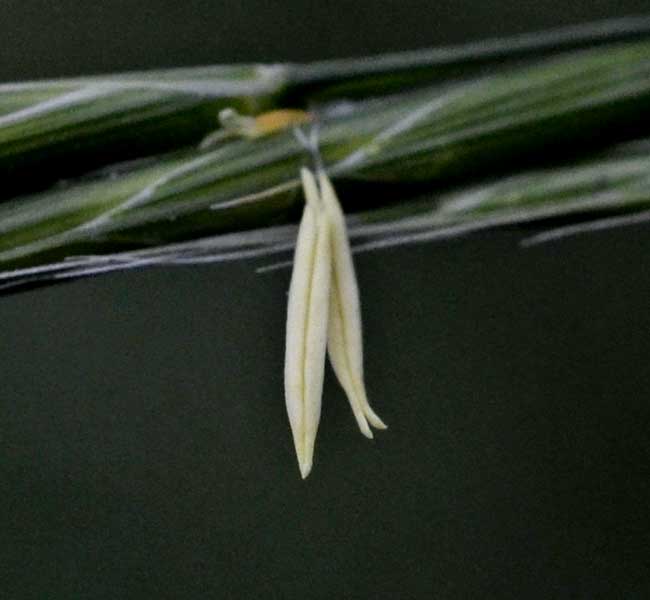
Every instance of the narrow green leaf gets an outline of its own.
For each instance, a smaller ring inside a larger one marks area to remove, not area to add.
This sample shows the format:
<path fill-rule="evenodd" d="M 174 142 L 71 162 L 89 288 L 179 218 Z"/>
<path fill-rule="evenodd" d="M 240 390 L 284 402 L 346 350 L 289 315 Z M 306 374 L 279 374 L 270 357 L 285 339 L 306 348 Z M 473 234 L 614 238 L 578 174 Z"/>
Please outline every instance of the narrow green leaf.
<path fill-rule="evenodd" d="M 526 63 L 455 82 L 355 102 L 339 99 L 313 107 L 319 152 L 348 209 L 372 211 L 352 219 L 354 235 L 367 237 L 367 247 L 516 222 L 642 209 L 647 205 L 650 152 L 645 144 L 608 151 L 615 143 L 650 133 L 650 123 L 645 117 L 650 106 L 650 41 L 636 41 L 567 52 L 533 64 Z M 134 163 L 118 165 L 49 190 L 0 204 L 0 259 L 7 282 L 30 280 L 54 273 L 76 274 L 109 267 L 203 259 L 230 253 L 239 256 L 274 250 L 292 244 L 291 231 L 272 226 L 294 222 L 299 214 L 299 168 L 311 162 L 310 151 L 293 131 L 285 130 L 272 135 L 249 139 L 230 139 L 207 151 L 195 146 Z M 188 85 L 180 70 L 167 82 L 171 87 Z M 250 85 L 244 67 L 230 78 Z M 140 87 L 136 95 L 123 98 L 126 104 L 143 102 Z M 285 74 L 276 75 L 267 91 L 283 83 Z M 254 235 L 212 236 L 261 229 Z M 212 70 L 205 70 L 205 79 L 213 85 Z M 495 183 L 479 183 L 484 177 L 499 178 Z M 81 255 L 109 256 L 87 261 Z M 19 126 L 33 127 L 31 117 Z M 75 119 L 70 115 L 63 111 L 62 119 Z M 157 93 L 156 84 L 145 92 Z"/>

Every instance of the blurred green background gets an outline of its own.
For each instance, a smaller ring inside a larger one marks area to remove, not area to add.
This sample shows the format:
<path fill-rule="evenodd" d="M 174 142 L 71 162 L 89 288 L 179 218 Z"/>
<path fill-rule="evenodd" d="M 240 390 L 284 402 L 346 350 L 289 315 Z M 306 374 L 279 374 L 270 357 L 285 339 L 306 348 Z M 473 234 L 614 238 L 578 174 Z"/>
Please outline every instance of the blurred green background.
<path fill-rule="evenodd" d="M 488 233 L 461 240 L 360 254 L 357 263 L 364 310 L 367 382 L 372 402 L 391 428 L 370 443 L 359 434 L 344 397 L 329 371 L 314 471 L 306 483 L 300 480 L 285 412 L 282 383 L 285 301 L 290 272 L 254 273 L 263 261 L 116 274 L 1 298 L 0 395 L 0 598 L 10 599 L 91 598 L 643 598 L 649 595 L 650 410 L 648 406 L 650 330 L 650 275 L 644 258 L 650 251 L 650 228 L 638 226 L 527 249 L 518 247 L 524 231 Z M 619 0 L 508 2 L 498 1 L 264 2 L 45 2 L 4 0 L 0 22 L 0 81 L 221 62 L 299 60 L 356 55 L 474 40 L 647 11 L 647 1 Z"/>

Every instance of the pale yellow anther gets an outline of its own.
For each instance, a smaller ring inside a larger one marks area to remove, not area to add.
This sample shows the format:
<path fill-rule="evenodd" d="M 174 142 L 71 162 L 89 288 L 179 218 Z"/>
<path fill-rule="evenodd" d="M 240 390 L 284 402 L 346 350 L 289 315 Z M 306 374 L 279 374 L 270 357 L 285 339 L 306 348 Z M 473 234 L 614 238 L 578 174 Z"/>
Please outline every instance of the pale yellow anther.
<path fill-rule="evenodd" d="M 221 110 L 219 114 L 219 121 L 221 128 L 208 135 L 202 141 L 199 147 L 205 150 L 232 138 L 244 138 L 253 139 L 265 136 L 296 126 L 310 122 L 313 118 L 311 113 L 297 109 L 279 109 L 266 112 L 256 116 L 241 115 L 234 108 L 230 107 Z"/>
<path fill-rule="evenodd" d="M 266 135 L 292 127 L 309 123 L 312 119 L 312 115 L 308 112 L 296 109 L 279 109 L 277 110 L 269 111 L 261 114 L 255 117 L 255 128 L 256 136 Z"/>
<path fill-rule="evenodd" d="M 324 172 L 320 172 L 318 184 L 310 170 L 301 169 L 301 178 L 306 201 L 298 234 L 288 301 L 285 366 L 285 399 L 301 475 L 305 479 L 312 467 L 315 441 L 320 418 L 325 355 L 327 350 L 336 375 L 345 391 L 360 429 L 368 437 L 373 438 L 369 425 L 384 429 L 385 425 L 369 406 L 364 383 L 361 319 L 358 288 L 343 213 L 331 183 Z"/>
<path fill-rule="evenodd" d="M 369 438 L 373 437 L 368 422 L 374 427 L 386 430 L 386 426 L 369 405 L 365 388 L 363 369 L 363 349 L 362 328 L 359 293 L 344 216 L 334 189 L 328 177 L 322 170 L 319 174 L 319 181 L 324 208 L 330 225 L 330 237 L 332 248 L 332 274 L 328 336 L 328 353 L 334 370 L 348 397 L 351 407 L 361 431 Z"/>
<path fill-rule="evenodd" d="M 327 343 L 327 330 L 331 269 L 329 230 L 328 223 L 322 212 L 313 175 L 305 169 L 301 173 L 306 199 L 296 245 L 293 270 L 288 299 L 285 369 L 285 399 L 301 475 L 306 478 L 312 467 L 315 440 L 320 419 L 324 366 Z"/>

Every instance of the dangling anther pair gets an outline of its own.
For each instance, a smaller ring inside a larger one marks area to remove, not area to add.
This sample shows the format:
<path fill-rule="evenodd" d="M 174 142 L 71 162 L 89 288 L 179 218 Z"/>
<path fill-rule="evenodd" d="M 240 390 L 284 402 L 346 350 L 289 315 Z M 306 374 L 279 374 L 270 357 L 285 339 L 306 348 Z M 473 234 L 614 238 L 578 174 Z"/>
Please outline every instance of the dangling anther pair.
<path fill-rule="evenodd" d="M 285 370 L 285 390 L 286 404 L 300 470 L 303 479 L 307 477 L 312 467 L 315 441 L 320 418 L 325 356 L 327 351 L 334 371 L 346 394 L 361 432 L 368 438 L 374 437 L 369 425 L 384 430 L 386 426 L 369 405 L 365 389 L 363 369 L 362 333 L 359 295 L 344 215 L 332 185 L 323 168 L 317 166 L 315 174 L 307 168 L 301 169 L 302 184 L 306 201 L 298 233 L 288 300 Z"/>

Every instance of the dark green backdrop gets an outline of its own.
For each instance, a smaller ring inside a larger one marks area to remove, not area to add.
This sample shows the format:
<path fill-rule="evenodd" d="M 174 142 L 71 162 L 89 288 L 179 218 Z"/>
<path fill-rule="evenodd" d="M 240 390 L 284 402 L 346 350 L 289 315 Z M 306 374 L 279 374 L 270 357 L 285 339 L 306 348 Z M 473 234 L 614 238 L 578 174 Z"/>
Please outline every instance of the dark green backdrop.
<path fill-rule="evenodd" d="M 364 307 L 367 379 L 372 402 L 391 427 L 371 444 L 359 434 L 342 393 L 328 373 L 314 472 L 305 483 L 299 478 L 284 408 L 282 377 L 285 305 L 289 271 L 257 275 L 254 262 L 117 274 L 0 299 L 0 599 L 233 598 L 645 598 L 650 594 L 649 478 L 650 294 L 650 227 L 636 227 L 524 250 L 517 247 L 523 232 L 489 233 L 463 240 L 361 255 L 357 263 Z M 647 0 L 436 1 L 328 2 L 109 1 L 105 2 L 3 0 L 0 22 L 0 80 L 244 60 L 295 60 L 360 54 L 457 42 L 648 10 Z"/>

